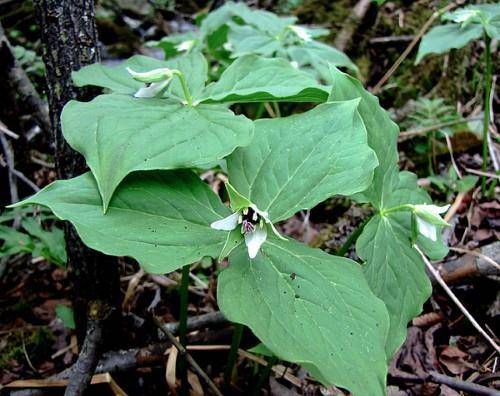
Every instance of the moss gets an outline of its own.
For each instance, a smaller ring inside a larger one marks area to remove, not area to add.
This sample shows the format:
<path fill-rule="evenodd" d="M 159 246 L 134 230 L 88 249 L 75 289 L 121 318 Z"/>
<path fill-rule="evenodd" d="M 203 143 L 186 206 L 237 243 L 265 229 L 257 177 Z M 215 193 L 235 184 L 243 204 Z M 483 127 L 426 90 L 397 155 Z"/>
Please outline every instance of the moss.
<path fill-rule="evenodd" d="M 0 339 L 0 343 L 3 347 L 0 351 L 0 369 L 4 369 L 9 367 L 12 365 L 12 361 L 21 361 L 25 360 L 24 346 L 31 361 L 34 363 L 41 360 L 49 355 L 51 351 L 51 347 L 54 337 L 50 329 L 43 325 L 32 330 L 25 331 L 15 330 Z"/>

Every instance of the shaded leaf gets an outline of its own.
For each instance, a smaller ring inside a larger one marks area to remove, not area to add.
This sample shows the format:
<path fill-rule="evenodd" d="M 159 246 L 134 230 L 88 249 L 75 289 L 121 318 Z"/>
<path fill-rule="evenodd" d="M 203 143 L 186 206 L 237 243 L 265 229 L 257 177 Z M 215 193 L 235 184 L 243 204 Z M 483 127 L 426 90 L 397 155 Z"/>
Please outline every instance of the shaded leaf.
<path fill-rule="evenodd" d="M 95 177 L 106 208 L 116 188 L 129 173 L 139 170 L 147 170 L 185 168 L 199 166 L 223 158 L 234 150 L 237 146 L 249 143 L 253 133 L 253 123 L 243 116 L 237 116 L 222 105 L 209 105 L 187 106 L 164 99 L 140 99 L 122 95 L 112 94 L 100 96 L 90 102 L 82 102 L 70 101 L 65 107 L 62 114 L 62 127 L 65 138 L 74 149 L 84 155 L 87 163 Z"/>
<path fill-rule="evenodd" d="M 349 195 L 365 189 L 371 182 L 373 170 L 377 163 L 374 153 L 367 145 L 365 128 L 357 111 L 358 100 L 322 104 L 307 112 L 284 118 L 266 119 L 255 121 L 255 137 L 249 146 L 238 149 L 227 158 L 229 179 L 237 191 L 257 205 L 260 210 L 269 212 L 269 217 L 274 223 L 288 218 L 301 209 L 309 209 L 333 195 Z"/>
<path fill-rule="evenodd" d="M 188 264 L 199 260 L 205 256 L 217 257 L 225 242 L 226 235 L 210 228 L 210 223 L 227 216 L 230 212 L 204 182 L 191 171 L 165 171 L 161 172 L 136 172 L 128 177 L 119 187 L 110 203 L 108 214 L 103 214 L 101 202 L 96 183 L 90 172 L 72 179 L 54 182 L 33 196 L 15 205 L 37 204 L 47 206 L 62 220 L 68 220 L 73 224 L 85 244 L 94 249 L 110 255 L 123 256 L 130 256 L 136 259 L 146 271 L 153 273 L 168 273 Z"/>
<path fill-rule="evenodd" d="M 270 238 L 255 259 L 250 260 L 244 247 L 239 247 L 230 255 L 230 266 L 221 273 L 218 283 L 218 300 L 220 308 L 229 320 L 247 325 L 262 342 L 279 358 L 302 364 L 326 384 L 334 384 L 348 389 L 356 395 L 385 395 L 386 360 L 384 349 L 387 327 L 387 312 L 383 303 L 372 294 L 358 264 L 348 259 L 329 255 L 317 249 L 313 249 L 292 240 L 284 241 Z"/>
<path fill-rule="evenodd" d="M 398 183 L 398 166 L 397 137 L 399 133 L 399 128 L 390 118 L 388 113 L 380 106 L 378 98 L 367 91 L 358 80 L 331 66 L 333 88 L 329 100 L 349 100 L 360 98 L 358 109 L 360 115 L 366 128 L 368 137 L 368 144 L 376 153 L 379 164 L 375 170 L 372 184 L 364 191 L 355 198 L 365 202 L 370 202 L 375 208 L 379 209 L 386 206 L 385 202 Z"/>
<path fill-rule="evenodd" d="M 447 52 L 451 49 L 458 49 L 463 47 L 473 40 L 480 38 L 483 32 L 483 27 L 479 24 L 470 24 L 463 27 L 459 24 L 447 24 L 445 25 L 440 25 L 433 28 L 426 34 L 425 34 L 420 43 L 416 60 L 417 65 L 425 56 L 431 54 L 442 54 Z"/>
<path fill-rule="evenodd" d="M 318 84 L 315 80 L 306 73 L 295 69 L 288 61 L 281 59 L 268 59 L 253 55 L 249 55 L 240 58 L 233 62 L 224 72 L 218 81 L 207 86 L 204 95 L 204 100 L 210 100 L 218 102 L 246 102 L 279 101 L 318 102 L 326 101 L 328 94 L 326 89 Z"/>
<path fill-rule="evenodd" d="M 406 337 L 407 323 L 421 312 L 424 303 L 430 296 L 433 289 L 425 271 L 425 266 L 420 255 L 413 247 L 412 239 L 411 212 L 394 212 L 383 216 L 377 214 L 365 226 L 356 244 L 356 253 L 366 262 L 363 269 L 369 284 L 375 294 L 385 302 L 390 316 L 390 325 L 386 348 L 386 353 L 389 360 L 401 345 Z M 415 175 L 408 172 L 401 172 L 398 188 L 388 198 L 386 202 L 387 207 L 393 207 L 406 203 L 419 204 L 432 202 L 425 191 L 417 187 L 417 179 Z M 435 258 L 442 257 L 447 254 L 447 249 L 441 241 L 433 242 L 419 235 L 417 242 L 427 253 Z"/>

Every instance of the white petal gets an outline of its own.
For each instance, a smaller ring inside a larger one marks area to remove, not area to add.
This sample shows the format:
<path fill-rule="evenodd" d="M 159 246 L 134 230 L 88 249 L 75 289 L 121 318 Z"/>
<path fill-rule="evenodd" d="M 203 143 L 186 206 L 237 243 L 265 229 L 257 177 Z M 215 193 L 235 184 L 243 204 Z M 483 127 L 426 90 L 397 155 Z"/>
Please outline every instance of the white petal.
<path fill-rule="evenodd" d="M 185 51 L 189 51 L 194 45 L 194 40 L 186 40 L 175 46 L 176 50 L 180 52 Z"/>
<path fill-rule="evenodd" d="M 132 76 L 135 80 L 143 82 L 148 83 L 160 82 L 170 78 L 173 76 L 173 70 L 166 68 L 160 68 L 152 70 L 145 72 L 137 72 L 128 67 L 126 69 Z"/>
<path fill-rule="evenodd" d="M 160 93 L 167 87 L 171 80 L 170 78 L 169 80 L 161 81 L 162 82 L 153 83 L 146 87 L 141 87 L 134 95 L 134 97 L 139 98 L 151 98 L 155 97 Z"/>
<path fill-rule="evenodd" d="M 240 213 L 236 212 L 225 218 L 211 223 L 210 227 L 213 229 L 226 231 L 230 231 L 236 228 L 238 224 L 238 220 L 239 214 Z"/>
<path fill-rule="evenodd" d="M 249 256 L 251 259 L 255 258 L 260 248 L 267 238 L 267 231 L 265 227 L 261 228 L 262 227 L 256 227 L 255 231 L 250 233 L 245 234 L 245 241 L 247 248 Z"/>
<path fill-rule="evenodd" d="M 420 211 L 424 211 L 432 214 L 436 216 L 440 214 L 444 213 L 449 209 L 450 205 L 439 206 L 430 204 L 423 204 L 421 205 L 415 205 L 415 208 Z"/>
<path fill-rule="evenodd" d="M 434 225 L 426 221 L 419 217 L 416 218 L 419 233 L 433 241 L 437 241 L 437 227 Z"/>

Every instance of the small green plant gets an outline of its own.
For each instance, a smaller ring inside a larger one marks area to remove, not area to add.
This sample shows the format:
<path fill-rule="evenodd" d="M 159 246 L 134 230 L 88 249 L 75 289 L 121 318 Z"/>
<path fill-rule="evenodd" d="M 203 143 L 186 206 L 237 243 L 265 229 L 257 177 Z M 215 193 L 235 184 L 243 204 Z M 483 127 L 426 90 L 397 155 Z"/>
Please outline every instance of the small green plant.
<path fill-rule="evenodd" d="M 451 23 L 437 26 L 432 29 L 422 38 L 415 63 L 418 63 L 426 56 L 433 53 L 438 54 L 442 54 L 447 52 L 452 49 L 457 49 L 463 47 L 472 41 L 483 37 L 485 45 L 484 64 L 485 64 L 484 83 L 484 112 L 483 135 L 483 158 L 482 169 L 484 173 L 487 169 L 488 153 L 488 131 L 490 120 L 490 101 L 492 81 L 492 66 L 491 39 L 500 39 L 500 4 L 481 4 L 468 6 L 443 15 L 442 19 Z M 486 177 L 482 177 L 482 186 L 483 196 L 486 192 Z"/>
<path fill-rule="evenodd" d="M 468 175 L 461 177 L 457 174 L 457 172 L 452 165 L 445 174 L 441 175 L 433 175 L 428 177 L 429 181 L 438 188 L 441 192 L 446 193 L 448 201 L 452 198 L 452 194 L 462 192 L 466 192 L 471 190 L 476 184 L 478 180 L 478 176 Z"/>
<path fill-rule="evenodd" d="M 252 9 L 242 2 L 238 3 L 228 2 L 218 9 L 201 18 L 199 30 L 186 33 L 170 35 L 157 42 L 150 43 L 164 50 L 166 58 L 193 51 L 201 51 L 206 55 L 216 60 L 223 66 L 227 66 L 235 59 L 246 55 L 253 54 L 268 57 L 276 57 L 288 60 L 295 67 L 307 72 L 319 81 L 326 83 L 330 82 L 329 64 L 350 69 L 356 73 L 357 67 L 344 53 L 328 45 L 316 40 L 328 34 L 328 29 L 314 28 L 297 25 L 296 17 L 280 17 L 275 14 L 264 10 Z"/>
<path fill-rule="evenodd" d="M 49 220 L 54 217 L 42 211 L 38 216 L 29 216 L 30 213 L 26 210 L 16 210 L 14 211 L 6 212 L 0 215 L 0 239 L 3 243 L 0 248 L 0 257 L 4 257 L 19 254 L 31 254 L 33 258 L 42 257 L 48 261 L 57 265 L 62 266 L 66 264 L 66 255 L 64 235 L 63 231 L 54 225 L 49 229 L 42 228 L 42 221 Z M 20 230 L 17 230 L 6 224 L 11 222 L 18 216 L 21 217 Z"/>
<path fill-rule="evenodd" d="M 405 123 L 409 129 L 423 129 L 431 127 L 438 126 L 438 128 L 426 133 L 426 137 L 427 141 L 425 145 L 417 145 L 415 148 L 418 153 L 427 153 L 428 159 L 428 168 L 431 175 L 435 172 L 434 160 L 435 161 L 436 142 L 438 138 L 443 138 L 445 134 L 452 137 L 455 127 L 460 125 L 454 123 L 458 122 L 462 119 L 453 107 L 446 104 L 442 98 L 429 99 L 425 98 L 419 98 L 415 103 L 413 112 L 408 116 Z"/>
<path fill-rule="evenodd" d="M 62 129 L 67 142 L 85 157 L 91 171 L 73 179 L 57 181 L 15 206 L 34 204 L 46 206 L 59 218 L 71 222 L 87 246 L 110 255 L 134 257 L 148 273 L 167 273 L 182 268 L 186 280 L 190 264 L 208 257 L 229 260 L 229 266 L 219 274 L 217 298 L 221 310 L 227 318 L 250 329 L 275 356 L 302 365 L 322 383 L 342 386 L 356 395 L 384 395 L 388 361 L 406 338 L 406 322 L 419 313 L 432 288 L 414 243 L 434 258 L 447 254 L 439 233 L 445 224 L 438 214 L 447 209 L 433 206 L 428 195 L 417 186 L 415 174 L 399 172 L 396 142 L 399 130 L 373 96 L 357 80 L 328 65 L 333 89 L 323 87 L 307 72 L 297 69 L 284 59 L 244 55 L 229 65 L 217 80 L 208 84 L 208 60 L 195 50 L 165 62 L 138 55 L 117 66 L 91 65 L 73 74 L 76 85 L 96 85 L 109 91 L 88 102 L 69 101 L 62 114 Z M 363 230 L 355 246 L 364 265 L 342 257 L 330 255 L 279 234 L 275 225 L 338 194 L 373 206 L 375 213 Z M 309 102 L 312 109 L 281 117 L 252 121 L 243 114 L 237 115 L 229 108 L 234 103 Z M 224 160 L 229 208 L 193 170 Z M 180 310 L 186 315 L 187 291 Z"/>

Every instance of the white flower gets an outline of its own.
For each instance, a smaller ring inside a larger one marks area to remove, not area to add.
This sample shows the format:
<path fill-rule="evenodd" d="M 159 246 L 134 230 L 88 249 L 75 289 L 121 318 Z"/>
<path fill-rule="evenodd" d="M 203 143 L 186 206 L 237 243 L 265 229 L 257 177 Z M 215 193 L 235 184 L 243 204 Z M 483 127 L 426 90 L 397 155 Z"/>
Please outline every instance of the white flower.
<path fill-rule="evenodd" d="M 176 50 L 179 52 L 186 51 L 190 51 L 193 47 L 195 43 L 195 41 L 193 40 L 187 40 L 185 41 L 184 41 L 175 46 Z"/>
<path fill-rule="evenodd" d="M 217 230 L 232 231 L 241 225 L 241 233 L 244 235 L 245 243 L 247 247 L 249 257 L 252 259 L 256 257 L 262 245 L 267 240 L 267 228 L 266 224 L 270 225 L 273 231 L 278 237 L 282 238 L 272 223 L 269 218 L 268 212 L 259 210 L 256 205 L 252 204 L 250 206 L 234 213 L 223 219 L 211 223 L 210 227 Z"/>
<path fill-rule="evenodd" d="M 417 225 L 419 233 L 433 241 L 437 240 L 438 229 L 437 226 L 448 226 L 449 224 L 440 217 L 440 214 L 445 213 L 449 209 L 450 205 L 446 205 L 441 207 L 435 205 L 424 204 L 420 205 L 413 205 L 413 211 L 416 217 Z"/>
<path fill-rule="evenodd" d="M 304 28 L 296 25 L 290 25 L 289 28 L 301 39 L 307 42 L 310 41 L 311 41 L 311 36 L 309 32 Z"/>
<path fill-rule="evenodd" d="M 142 82 L 146 84 L 145 86 L 140 88 L 134 95 L 134 97 L 141 98 L 150 98 L 155 97 L 162 93 L 168 86 L 172 80 L 176 71 L 168 68 L 160 68 L 145 72 L 137 72 L 127 67 L 127 71 L 131 74 L 134 80 Z"/>

